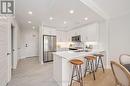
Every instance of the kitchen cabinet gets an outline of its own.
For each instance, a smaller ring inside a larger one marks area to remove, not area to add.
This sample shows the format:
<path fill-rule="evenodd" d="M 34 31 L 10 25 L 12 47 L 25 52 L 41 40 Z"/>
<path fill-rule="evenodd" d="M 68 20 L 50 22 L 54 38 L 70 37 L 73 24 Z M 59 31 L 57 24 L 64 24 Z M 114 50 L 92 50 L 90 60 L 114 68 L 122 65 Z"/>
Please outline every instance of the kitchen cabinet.
<path fill-rule="evenodd" d="M 81 35 L 82 33 L 81 34 L 81 29 L 77 29 L 69 31 L 68 32 L 68 41 L 72 41 L 72 37 L 75 36 Z"/>
<path fill-rule="evenodd" d="M 71 31 L 73 30 L 67 32 L 67 38 L 70 43 L 71 41 L 71 37 L 75 34 Z"/>
<path fill-rule="evenodd" d="M 71 41 L 71 37 L 74 36 L 81 35 L 81 41 L 84 42 L 93 42 L 98 41 L 98 34 L 99 36 L 98 31 L 98 23 L 92 23 L 94 24 L 90 24 L 80 28 L 73 30 L 69 31 L 68 33 L 69 37 L 69 41 Z"/>
<path fill-rule="evenodd" d="M 83 26 L 80 30 L 81 34 L 81 40 L 82 42 L 86 42 L 88 38 L 87 35 L 87 26 L 84 27 Z"/>
<path fill-rule="evenodd" d="M 68 41 L 67 38 L 67 32 L 65 31 L 56 31 L 57 41 L 58 42 L 67 42 Z"/>
<path fill-rule="evenodd" d="M 68 31 L 69 32 L 63 31 L 56 31 L 56 29 L 48 27 L 43 27 L 43 34 L 46 35 L 56 35 L 57 37 L 57 42 L 71 42 L 72 40 L 71 41 L 72 36 L 82 35 L 81 36 L 81 41 L 84 42 L 93 42 L 98 41 L 99 32 L 98 28 L 99 30 L 98 25 L 98 23 L 92 23 L 94 24 L 90 24 L 83 27 Z"/>
<path fill-rule="evenodd" d="M 47 27 L 43 27 L 42 29 L 43 35 L 56 35 L 56 29 L 54 28 Z"/>

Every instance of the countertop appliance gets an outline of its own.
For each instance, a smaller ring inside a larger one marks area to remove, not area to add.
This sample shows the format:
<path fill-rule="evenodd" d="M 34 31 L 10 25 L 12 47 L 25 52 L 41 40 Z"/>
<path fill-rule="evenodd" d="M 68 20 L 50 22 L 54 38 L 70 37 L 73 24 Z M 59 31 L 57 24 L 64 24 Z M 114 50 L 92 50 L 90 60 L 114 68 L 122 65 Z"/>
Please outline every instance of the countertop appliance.
<path fill-rule="evenodd" d="M 49 62 L 53 61 L 53 52 L 56 52 L 56 36 L 50 35 L 43 35 L 43 62 L 46 63 L 44 62 Z"/>
<path fill-rule="evenodd" d="M 75 36 L 72 36 L 72 42 L 81 42 L 81 36 L 79 35 Z"/>

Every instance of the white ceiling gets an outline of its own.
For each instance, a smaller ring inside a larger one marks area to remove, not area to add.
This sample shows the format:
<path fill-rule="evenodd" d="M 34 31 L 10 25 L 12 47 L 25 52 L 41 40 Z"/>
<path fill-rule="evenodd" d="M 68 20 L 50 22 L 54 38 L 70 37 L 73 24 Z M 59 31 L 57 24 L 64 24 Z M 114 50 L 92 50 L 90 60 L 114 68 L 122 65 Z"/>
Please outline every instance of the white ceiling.
<path fill-rule="evenodd" d="M 32 28 L 33 25 L 37 27 L 42 23 L 47 26 L 50 26 L 55 27 L 59 30 L 69 30 L 75 27 L 77 27 L 85 24 L 103 20 L 103 18 L 102 17 L 98 15 L 90 9 L 87 6 L 80 2 L 80 0 L 16 0 L 16 20 L 17 20 L 19 25 L 21 29 L 27 29 Z M 52 21 L 49 20 L 50 15 L 51 16 L 54 17 L 54 20 Z M 74 10 L 74 14 L 70 14 L 69 12 L 70 10 Z M 32 11 L 33 13 L 31 16 L 30 14 L 29 16 L 28 11 Z M 27 23 L 29 20 L 32 21 L 32 24 L 29 24 Z M 88 17 L 88 21 L 83 20 L 85 19 L 83 18 Z M 64 21 L 67 21 L 67 24 L 64 24 Z M 100 0 L 98 1 L 102 1 L 104 0 Z"/>
<path fill-rule="evenodd" d="M 128 14 L 129 12 L 130 14 L 130 0 L 93 0 L 100 8 L 112 18 L 118 17 L 124 15 Z"/>

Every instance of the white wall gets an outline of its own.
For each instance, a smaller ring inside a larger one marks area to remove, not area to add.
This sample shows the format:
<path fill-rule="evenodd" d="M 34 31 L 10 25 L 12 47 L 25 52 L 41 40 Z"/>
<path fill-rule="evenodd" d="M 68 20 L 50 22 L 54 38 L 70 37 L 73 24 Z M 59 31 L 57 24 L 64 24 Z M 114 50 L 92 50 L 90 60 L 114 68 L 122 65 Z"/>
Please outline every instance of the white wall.
<path fill-rule="evenodd" d="M 102 48 L 105 52 L 104 51 L 105 57 L 103 58 L 105 66 L 109 66 L 107 65 L 108 63 L 108 40 L 109 42 L 108 37 L 108 33 L 109 35 L 108 28 L 108 22 L 106 21 L 101 21 L 103 22 L 99 22 L 99 37 L 98 46 L 99 44 L 98 48 L 102 50 Z"/>
<path fill-rule="evenodd" d="M 38 56 L 38 31 L 37 30 L 29 29 L 24 29 L 26 28 L 22 29 L 21 38 L 21 45 L 20 56 L 21 60 L 23 58 L 35 56 Z M 26 46 L 27 43 L 27 48 Z"/>
<path fill-rule="evenodd" d="M 16 51 L 13 52 L 14 56 L 13 59 L 14 57 L 13 61 L 14 59 L 13 64 L 13 68 L 16 69 L 18 60 L 19 58 L 19 49 L 17 48 L 21 45 L 19 45 L 20 39 L 19 40 L 20 34 L 21 32 L 16 20 L 14 20 L 14 50 Z"/>
<path fill-rule="evenodd" d="M 43 34 L 42 36 L 43 30 L 42 32 L 43 27 L 41 26 L 39 26 L 39 61 L 42 65 L 43 63 Z"/>
<path fill-rule="evenodd" d="M 19 60 L 21 56 L 20 56 L 21 44 L 21 37 L 22 33 L 21 29 L 18 29 L 18 35 L 17 40 L 18 46 L 17 44 L 18 48 L 18 60 Z"/>
<path fill-rule="evenodd" d="M 118 60 L 119 55 L 125 53 L 126 53 L 130 54 L 130 45 L 129 47 L 130 43 L 130 14 L 126 15 L 119 17 L 115 19 L 111 19 L 109 23 L 109 58 L 110 60 L 114 59 Z"/>

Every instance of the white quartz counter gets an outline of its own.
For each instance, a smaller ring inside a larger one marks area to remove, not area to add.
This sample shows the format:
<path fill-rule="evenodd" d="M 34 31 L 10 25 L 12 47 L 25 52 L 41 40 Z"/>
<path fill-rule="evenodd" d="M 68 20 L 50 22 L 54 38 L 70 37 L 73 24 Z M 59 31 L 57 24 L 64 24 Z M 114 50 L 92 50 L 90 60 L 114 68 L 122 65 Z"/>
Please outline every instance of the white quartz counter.
<path fill-rule="evenodd" d="M 90 52 L 83 52 L 69 51 L 61 51 L 60 53 L 60 51 L 52 53 L 59 56 L 65 59 L 72 60 L 70 59 L 77 58 L 84 57 L 88 55 L 95 54 L 96 53 L 103 52 L 103 50 L 94 50 Z"/>

